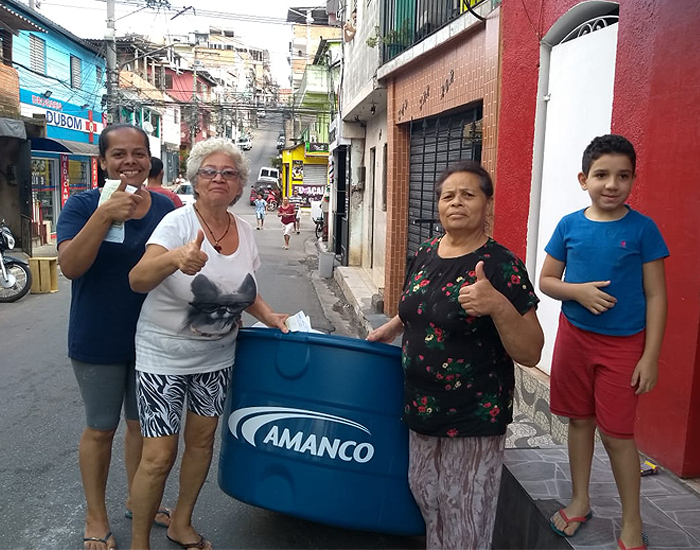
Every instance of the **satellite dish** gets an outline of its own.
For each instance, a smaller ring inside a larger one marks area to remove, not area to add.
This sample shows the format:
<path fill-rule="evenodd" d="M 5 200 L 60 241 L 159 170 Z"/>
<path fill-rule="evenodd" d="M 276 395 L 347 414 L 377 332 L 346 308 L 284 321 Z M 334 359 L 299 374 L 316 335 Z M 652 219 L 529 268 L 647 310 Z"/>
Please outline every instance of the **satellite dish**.
<path fill-rule="evenodd" d="M 153 126 L 149 121 L 145 121 L 142 125 L 142 127 L 147 133 L 151 133 L 154 131 L 154 127 Z"/>

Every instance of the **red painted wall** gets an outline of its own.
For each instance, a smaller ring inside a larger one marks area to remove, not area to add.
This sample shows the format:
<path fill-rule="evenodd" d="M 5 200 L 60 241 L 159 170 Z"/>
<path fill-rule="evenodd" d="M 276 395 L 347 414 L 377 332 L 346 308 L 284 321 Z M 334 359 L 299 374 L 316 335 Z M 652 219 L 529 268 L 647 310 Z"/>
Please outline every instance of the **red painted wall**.
<path fill-rule="evenodd" d="M 619 0 L 620 10 L 612 123 L 613 132 L 625 135 L 635 144 L 638 154 L 638 177 L 630 202 L 657 222 L 672 253 L 666 265 L 669 300 L 669 318 L 661 361 L 659 383 L 652 393 L 642 397 L 638 408 L 637 439 L 640 449 L 681 476 L 700 476 L 700 352 L 698 346 L 700 319 L 700 232 L 697 221 L 700 217 L 700 61 L 700 33 L 700 3 L 695 0 Z M 540 39 L 564 13 L 578 2 L 571 0 L 543 0 L 523 3 L 519 0 L 503 0 L 501 13 L 502 25 L 501 83 L 496 193 L 495 237 L 521 255 L 525 254 L 528 211 L 526 207 L 530 192 Z"/>

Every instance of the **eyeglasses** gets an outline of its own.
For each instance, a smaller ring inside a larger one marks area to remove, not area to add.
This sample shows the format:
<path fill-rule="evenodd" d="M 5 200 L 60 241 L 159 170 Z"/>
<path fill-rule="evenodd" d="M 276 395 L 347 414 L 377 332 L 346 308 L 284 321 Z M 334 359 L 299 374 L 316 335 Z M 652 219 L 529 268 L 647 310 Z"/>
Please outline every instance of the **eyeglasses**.
<path fill-rule="evenodd" d="M 217 170 L 211 167 L 205 167 L 199 169 L 197 173 L 201 177 L 210 180 L 214 178 L 217 174 L 221 174 L 224 179 L 228 181 L 232 181 L 236 180 L 240 178 L 240 173 L 238 170 L 232 169 Z"/>

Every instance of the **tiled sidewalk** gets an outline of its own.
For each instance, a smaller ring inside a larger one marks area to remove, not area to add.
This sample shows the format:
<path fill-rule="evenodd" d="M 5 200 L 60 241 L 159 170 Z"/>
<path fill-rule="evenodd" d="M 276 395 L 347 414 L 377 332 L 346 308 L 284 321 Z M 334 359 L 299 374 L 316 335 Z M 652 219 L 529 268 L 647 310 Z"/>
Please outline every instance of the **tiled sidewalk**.
<path fill-rule="evenodd" d="M 660 473 L 642 478 L 642 515 L 645 531 L 649 537 L 649 549 L 700 549 L 700 496 L 669 474 L 662 471 Z M 571 492 L 567 449 L 561 446 L 538 449 L 507 449 L 506 454 L 506 466 L 532 499 L 544 517 L 549 517 L 568 502 Z M 577 550 L 617 550 L 616 538 L 620 530 L 621 509 L 620 502 L 607 455 L 602 447 L 596 447 L 593 463 L 591 483 L 590 487 L 594 517 L 574 537 L 566 539 L 570 546 Z"/>

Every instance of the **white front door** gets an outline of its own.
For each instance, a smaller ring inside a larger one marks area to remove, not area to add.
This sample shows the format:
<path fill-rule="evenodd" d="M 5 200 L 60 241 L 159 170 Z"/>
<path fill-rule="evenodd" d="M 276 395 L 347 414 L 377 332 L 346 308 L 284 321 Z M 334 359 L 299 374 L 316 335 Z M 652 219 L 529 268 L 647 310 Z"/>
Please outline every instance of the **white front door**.
<path fill-rule="evenodd" d="M 581 170 L 581 160 L 583 151 L 593 138 L 610 132 L 618 25 L 614 24 L 605 28 L 555 46 L 551 50 L 549 74 L 549 83 L 542 170 L 541 195 L 539 211 L 539 228 L 536 238 L 536 260 L 535 281 L 538 281 L 546 253 L 544 249 L 561 217 L 590 205 L 589 197 L 579 186 L 577 175 Z M 542 301 L 537 312 L 545 333 L 545 346 L 539 367 L 546 372 L 550 371 L 552 351 L 557 328 L 561 303 L 537 292 Z"/>

